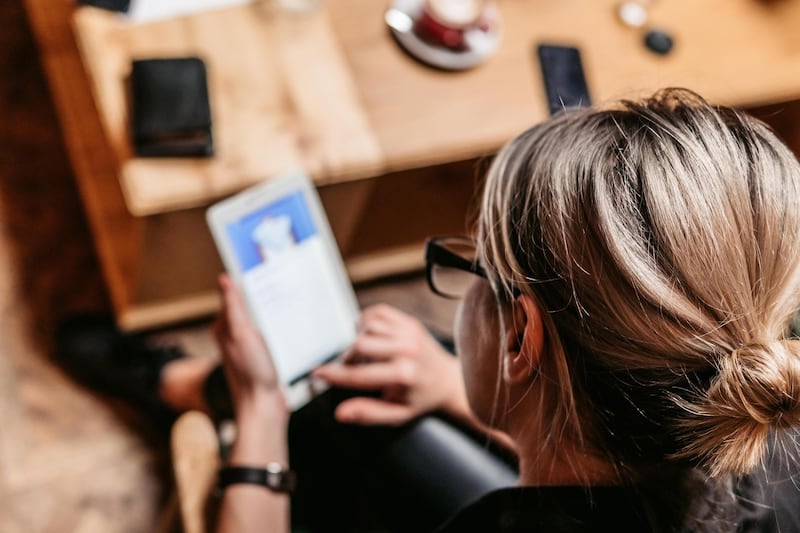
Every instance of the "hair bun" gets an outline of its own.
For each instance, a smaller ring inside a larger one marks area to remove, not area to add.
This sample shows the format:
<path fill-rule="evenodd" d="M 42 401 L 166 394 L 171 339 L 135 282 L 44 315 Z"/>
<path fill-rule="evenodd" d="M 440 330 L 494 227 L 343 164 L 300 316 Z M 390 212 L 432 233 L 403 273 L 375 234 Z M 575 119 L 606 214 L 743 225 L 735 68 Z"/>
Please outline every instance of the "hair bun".
<path fill-rule="evenodd" d="M 784 429 L 800 424 L 800 340 L 781 340 L 767 343 L 753 343 L 739 347 L 718 361 L 718 373 L 703 398 L 696 404 L 684 405 L 693 415 L 681 423 L 685 445 L 682 456 L 693 456 L 700 459 L 712 475 L 745 473 L 757 466 L 764 453 L 769 432 L 773 428 Z"/>
<path fill-rule="evenodd" d="M 777 424 L 781 426 L 791 426 L 800 419 L 800 360 L 794 351 L 797 341 L 775 341 L 765 344 L 758 343 L 746 345 L 734 350 L 720 361 L 718 377 L 709 390 L 708 399 L 726 405 L 738 416 L 751 419 L 760 424 L 766 425 Z"/>

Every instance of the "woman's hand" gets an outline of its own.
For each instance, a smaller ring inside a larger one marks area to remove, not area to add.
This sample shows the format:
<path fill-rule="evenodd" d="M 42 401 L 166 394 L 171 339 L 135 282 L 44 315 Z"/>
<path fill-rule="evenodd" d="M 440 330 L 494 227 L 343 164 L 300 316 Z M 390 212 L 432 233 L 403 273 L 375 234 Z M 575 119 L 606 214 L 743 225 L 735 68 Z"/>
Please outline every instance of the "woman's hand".
<path fill-rule="evenodd" d="M 443 349 L 418 320 L 388 305 L 379 305 L 363 310 L 360 322 L 359 333 L 351 348 L 344 354 L 342 363 L 332 363 L 316 369 L 312 375 L 332 385 L 352 389 L 381 391 L 381 398 L 356 397 L 342 402 L 334 413 L 338 421 L 368 425 L 400 425 L 428 412 L 439 410 L 461 409 L 466 405 L 463 381 L 458 360 Z"/>
<path fill-rule="evenodd" d="M 238 290 L 227 275 L 221 275 L 219 282 L 223 303 L 223 309 L 214 327 L 214 331 L 222 352 L 224 367 L 238 419 L 241 415 L 257 410 L 259 415 L 274 417 L 280 422 L 284 422 L 288 417 L 288 409 L 280 388 L 277 374 L 268 349 L 262 337 L 249 318 L 244 303 Z"/>
<path fill-rule="evenodd" d="M 272 461 L 288 465 L 287 429 L 288 425 L 288 410 L 269 351 L 261 336 L 250 320 L 239 292 L 227 276 L 223 274 L 219 281 L 224 306 L 214 328 L 222 352 L 223 361 L 237 419 L 237 437 L 229 458 L 230 465 L 262 467 Z M 273 531 L 278 532 L 290 531 L 288 496 L 250 485 L 239 484 L 226 488 L 221 505 L 217 525 L 217 532 Z"/>

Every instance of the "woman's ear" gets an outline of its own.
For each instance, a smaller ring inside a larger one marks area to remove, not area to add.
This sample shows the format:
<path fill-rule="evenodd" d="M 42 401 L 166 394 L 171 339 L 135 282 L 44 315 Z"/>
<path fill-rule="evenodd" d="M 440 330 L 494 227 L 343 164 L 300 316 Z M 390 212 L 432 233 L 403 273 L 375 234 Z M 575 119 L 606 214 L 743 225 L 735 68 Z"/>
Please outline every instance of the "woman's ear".
<path fill-rule="evenodd" d="M 538 372 L 544 347 L 544 330 L 539 306 L 531 296 L 523 294 L 512 303 L 510 317 L 507 323 L 506 340 L 506 350 L 503 367 L 504 371 L 504 378 L 510 385 L 526 383 Z"/>

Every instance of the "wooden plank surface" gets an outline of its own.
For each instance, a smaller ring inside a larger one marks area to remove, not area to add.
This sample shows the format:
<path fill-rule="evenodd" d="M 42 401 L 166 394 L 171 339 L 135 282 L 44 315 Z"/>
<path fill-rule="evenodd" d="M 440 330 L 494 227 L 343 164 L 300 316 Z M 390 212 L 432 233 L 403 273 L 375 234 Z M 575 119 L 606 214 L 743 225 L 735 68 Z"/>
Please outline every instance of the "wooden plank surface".
<path fill-rule="evenodd" d="M 119 312 L 133 305 L 131 282 L 137 278 L 143 221 L 132 217 L 127 209 L 116 177 L 120 165 L 104 133 L 69 22 L 74 5 L 66 0 L 57 1 L 23 0 L 38 46 L 41 62 L 47 76 L 51 94 L 57 110 L 65 142 L 89 221 L 103 272 L 114 308 Z"/>
<path fill-rule="evenodd" d="M 322 9 L 303 17 L 279 15 L 265 2 L 143 26 L 121 27 L 114 18 L 87 8 L 78 13 L 76 21 L 84 55 L 112 143 L 122 162 L 121 174 L 130 211 L 141 215 L 201 204 L 292 167 L 302 166 L 311 171 L 320 184 L 475 157 L 492 152 L 512 136 L 546 116 L 542 85 L 533 50 L 537 42 L 576 44 L 582 49 L 590 88 L 597 101 L 639 94 L 664 86 L 687 86 L 717 102 L 746 107 L 800 97 L 800 31 L 800 6 L 797 2 L 740 0 L 679 0 L 655 3 L 650 12 L 653 25 L 667 29 L 677 41 L 673 53 L 663 58 L 645 50 L 642 31 L 624 27 L 615 19 L 616 0 L 498 0 L 505 33 L 497 54 L 487 64 L 467 72 L 449 73 L 424 67 L 406 56 L 390 37 L 382 19 L 387 4 L 370 0 L 328 0 Z M 208 60 L 219 155 L 213 162 L 129 159 L 123 83 L 131 58 L 199 54 Z"/>
<path fill-rule="evenodd" d="M 127 209 L 117 176 L 119 163 L 104 131 L 69 23 L 74 7 L 72 1 L 23 0 L 38 46 L 41 60 L 59 116 L 61 127 L 114 310 L 120 324 L 128 329 L 141 329 L 210 314 L 218 307 L 213 291 L 215 275 L 222 270 L 209 235 L 203 232 L 202 215 L 192 211 L 175 213 L 168 217 L 133 217 Z"/>
<path fill-rule="evenodd" d="M 371 0 L 328 0 L 316 21 L 293 19 L 274 25 L 274 34 L 302 35 L 301 28 L 312 28 L 327 44 L 334 40 L 341 51 L 333 70 L 350 72 L 335 93 L 354 99 L 351 108 L 316 102 L 308 96 L 292 111 L 306 123 L 284 124 L 288 131 L 304 132 L 286 153 L 316 161 L 332 161 L 329 168 L 370 168 L 358 156 L 369 152 L 387 168 L 415 168 L 472 154 L 490 153 L 512 135 L 544 115 L 544 103 L 538 71 L 532 56 L 532 45 L 539 40 L 581 45 L 589 80 L 596 99 L 634 94 L 637 88 L 674 84 L 688 85 L 719 101 L 739 105 L 785 100 L 798 97 L 800 32 L 796 32 L 800 3 L 787 1 L 713 0 L 699 3 L 688 0 L 655 3 L 652 13 L 653 23 L 671 30 L 678 42 L 674 54 L 664 59 L 651 55 L 641 45 L 641 32 L 622 28 L 614 19 L 610 0 L 546 2 L 539 0 L 499 0 L 505 19 L 505 40 L 497 55 L 481 68 L 457 74 L 440 72 L 415 63 L 394 45 L 380 19 L 385 5 Z M 108 120 L 124 121 L 124 112 L 100 118 L 70 24 L 75 4 L 71 0 L 24 0 L 39 46 L 113 303 L 121 322 L 140 328 L 208 313 L 217 306 L 211 293 L 214 274 L 220 268 L 204 228 L 200 208 L 141 218 L 131 216 L 117 177 L 125 158 L 123 138 L 108 135 Z M 455 228 L 452 206 L 448 219 L 437 226 L 436 218 L 442 210 L 431 198 L 421 207 L 413 195 L 435 189 L 442 202 L 452 199 L 447 183 L 431 188 L 435 181 L 413 180 L 402 188 L 403 174 L 398 180 L 340 183 L 330 190 L 332 222 L 346 257 L 359 272 L 385 270 L 378 258 L 382 247 L 390 252 L 420 244 L 420 235 L 441 229 Z M 310 91 L 330 79 L 324 64 L 313 62 L 315 48 L 300 41 L 269 56 L 277 63 L 316 65 L 312 73 L 300 70 L 286 74 L 286 65 L 280 65 L 286 92 Z M 185 182 L 167 177 L 161 168 L 152 176 L 151 189 L 172 198 L 183 193 L 208 200 L 229 185 L 194 176 Z M 365 148 L 347 134 L 326 144 L 313 134 L 322 130 L 324 139 L 333 139 L 338 117 L 336 110 L 360 108 L 355 130 L 372 134 L 372 148 Z M 164 43 L 184 43 L 186 30 L 171 32 L 161 27 L 161 38 L 136 44 L 149 54 Z M 345 161 L 335 162 L 337 141 L 352 146 Z M 98 41 L 107 46 L 108 58 L 119 63 L 112 41 Z M 106 26 L 105 12 L 87 23 Z M 319 175 L 334 181 L 342 178 L 322 170 Z"/>
<path fill-rule="evenodd" d="M 588 83 L 595 102 L 626 97 L 668 86 L 686 86 L 719 103 L 746 106 L 797 99 L 800 95 L 800 2 L 740 0 L 675 0 L 652 3 L 650 24 L 667 30 L 675 37 L 675 48 L 668 57 L 656 56 L 643 47 L 643 31 L 624 27 L 615 19 L 616 0 L 497 0 L 504 24 L 503 41 L 495 56 L 477 69 L 455 74 L 429 69 L 409 59 L 388 36 L 381 19 L 386 3 L 372 0 L 338 0 L 332 3 L 331 16 L 372 124 L 390 168 L 412 168 L 492 152 L 517 133 L 546 117 L 545 97 L 534 46 L 542 42 L 580 46 Z"/>
<path fill-rule="evenodd" d="M 290 170 L 306 169 L 319 184 L 377 175 L 383 167 L 383 157 L 366 118 L 324 8 L 302 17 L 286 14 L 270 2 L 257 2 L 249 5 L 144 25 L 126 26 L 110 13 L 87 7 L 76 10 L 74 21 L 77 36 L 109 140 L 121 163 L 120 177 L 129 209 L 138 216 L 199 205 Z M 169 159 L 135 158 L 131 154 L 125 84 L 133 58 L 196 56 L 202 57 L 207 65 L 216 154 L 212 159 Z"/>
<path fill-rule="evenodd" d="M 474 201 L 479 180 L 473 177 L 481 165 L 473 160 L 415 171 L 398 172 L 374 179 L 353 181 L 320 187 L 319 193 L 351 281 L 358 283 L 395 274 L 421 270 L 424 266 L 422 246 L 425 238 L 432 234 L 463 234 L 468 231 L 470 207 Z M 143 218 L 143 240 L 146 244 L 140 253 L 138 274 L 130 287 L 132 304 L 119 314 L 118 322 L 124 329 L 139 330 L 213 314 L 220 308 L 215 282 L 217 274 L 223 270 L 204 220 L 204 209 L 196 208 Z"/>

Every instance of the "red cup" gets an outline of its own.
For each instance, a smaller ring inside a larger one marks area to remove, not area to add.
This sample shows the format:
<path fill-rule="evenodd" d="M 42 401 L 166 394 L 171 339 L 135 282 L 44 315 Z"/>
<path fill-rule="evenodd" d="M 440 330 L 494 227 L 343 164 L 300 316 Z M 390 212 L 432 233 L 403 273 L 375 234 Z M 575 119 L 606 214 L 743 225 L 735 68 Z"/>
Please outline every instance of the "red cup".
<path fill-rule="evenodd" d="M 468 29 L 482 26 L 482 18 L 485 11 L 485 0 L 426 0 L 420 14 L 414 22 L 414 31 L 418 37 L 429 44 L 435 46 L 439 46 L 458 51 L 466 50 L 465 33 Z"/>

